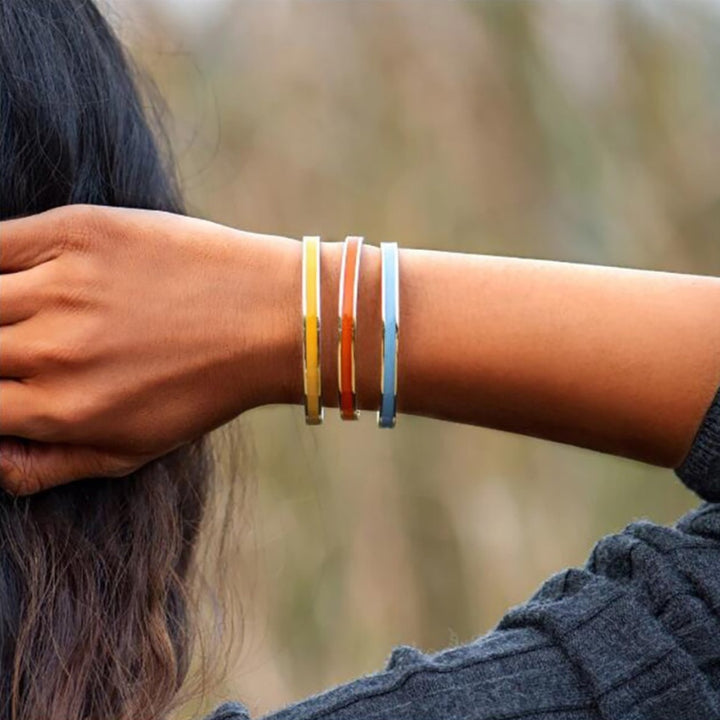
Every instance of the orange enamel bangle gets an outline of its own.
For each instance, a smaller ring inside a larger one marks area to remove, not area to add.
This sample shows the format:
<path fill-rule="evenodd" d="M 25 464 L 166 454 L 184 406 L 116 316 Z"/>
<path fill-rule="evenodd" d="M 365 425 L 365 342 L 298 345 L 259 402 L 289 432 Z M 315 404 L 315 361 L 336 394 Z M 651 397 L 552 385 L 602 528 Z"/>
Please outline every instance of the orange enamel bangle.
<path fill-rule="evenodd" d="M 355 346 L 358 284 L 360 260 L 363 238 L 356 236 L 347 236 L 344 244 L 341 264 L 338 311 L 338 391 L 340 416 L 344 420 L 356 420 L 359 416 L 355 385 Z"/>

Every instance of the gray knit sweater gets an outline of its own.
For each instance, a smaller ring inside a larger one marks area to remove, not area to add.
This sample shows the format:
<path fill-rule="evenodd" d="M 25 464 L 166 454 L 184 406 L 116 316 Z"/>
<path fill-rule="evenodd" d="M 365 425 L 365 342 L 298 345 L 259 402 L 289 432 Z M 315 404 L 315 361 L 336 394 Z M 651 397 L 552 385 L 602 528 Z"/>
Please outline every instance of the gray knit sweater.
<path fill-rule="evenodd" d="M 271 720 L 720 720 L 720 387 L 697 430 L 690 452 L 674 473 L 705 501 L 669 528 L 646 521 L 633 522 L 620 533 L 607 536 L 597 542 L 583 568 L 570 568 L 548 578 L 528 601 L 507 611 L 493 630 L 470 643 L 429 655 L 410 647 L 395 648 L 385 669 L 308 699 L 266 717 Z M 248 720 L 249 715 L 241 704 L 227 701 L 205 720 Z"/>

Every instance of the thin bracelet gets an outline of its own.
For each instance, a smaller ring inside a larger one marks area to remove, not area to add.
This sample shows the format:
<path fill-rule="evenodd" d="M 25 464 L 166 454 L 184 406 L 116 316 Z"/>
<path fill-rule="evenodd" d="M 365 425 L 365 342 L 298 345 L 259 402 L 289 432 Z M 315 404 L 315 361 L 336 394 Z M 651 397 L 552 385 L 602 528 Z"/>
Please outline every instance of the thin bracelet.
<path fill-rule="evenodd" d="M 324 416 L 321 391 L 320 342 L 320 236 L 303 236 L 302 276 L 302 304 L 303 326 L 303 367 L 305 418 L 307 424 L 314 425 L 321 424 Z"/>
<path fill-rule="evenodd" d="M 381 243 L 382 272 L 381 280 L 382 335 L 380 408 L 377 415 L 378 426 L 382 428 L 394 428 L 396 423 L 397 395 L 397 372 L 399 321 L 399 268 L 397 243 Z"/>
<path fill-rule="evenodd" d="M 355 382 L 355 345 L 359 267 L 363 238 L 358 236 L 347 236 L 344 244 L 341 265 L 338 310 L 338 392 L 340 415 L 343 420 L 355 420 L 359 418 Z"/>

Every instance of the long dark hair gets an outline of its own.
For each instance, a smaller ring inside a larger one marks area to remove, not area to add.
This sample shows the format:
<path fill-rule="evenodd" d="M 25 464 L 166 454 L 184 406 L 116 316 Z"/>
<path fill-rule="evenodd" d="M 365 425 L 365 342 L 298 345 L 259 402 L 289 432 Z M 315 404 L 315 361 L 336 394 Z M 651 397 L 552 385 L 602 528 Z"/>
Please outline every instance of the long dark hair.
<path fill-rule="evenodd" d="M 154 720 L 167 714 L 188 671 L 193 635 L 188 591 L 195 545 L 213 472 L 212 455 L 204 437 L 121 479 L 95 478 L 72 483 L 31 497 L 15 498 L 0 492 L 0 720 Z M 183 207 L 169 156 L 154 133 L 153 116 L 146 115 L 131 67 L 116 37 L 91 0 L 0 0 L 0 219 L 34 213 L 65 204 L 88 203 L 183 212 Z"/>

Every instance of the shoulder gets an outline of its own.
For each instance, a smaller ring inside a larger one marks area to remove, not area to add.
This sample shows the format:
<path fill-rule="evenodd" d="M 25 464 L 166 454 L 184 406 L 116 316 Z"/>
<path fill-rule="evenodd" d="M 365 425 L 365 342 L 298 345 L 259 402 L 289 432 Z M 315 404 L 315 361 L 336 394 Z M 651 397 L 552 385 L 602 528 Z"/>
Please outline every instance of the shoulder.
<path fill-rule="evenodd" d="M 494 629 L 467 644 L 430 654 L 411 647 L 396 647 L 383 670 L 314 696 L 267 716 L 265 720 L 449 720 L 487 720 L 500 717 L 528 718 L 556 712 L 569 720 L 596 720 L 607 717 L 648 717 L 705 720 L 718 712 L 715 688 L 720 679 L 720 505 L 705 503 L 668 528 L 642 519 L 597 542 L 584 567 L 567 569 L 547 579 L 529 600 L 508 610 Z"/>

